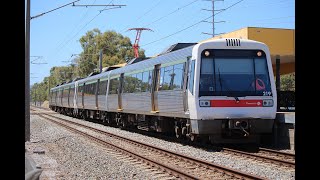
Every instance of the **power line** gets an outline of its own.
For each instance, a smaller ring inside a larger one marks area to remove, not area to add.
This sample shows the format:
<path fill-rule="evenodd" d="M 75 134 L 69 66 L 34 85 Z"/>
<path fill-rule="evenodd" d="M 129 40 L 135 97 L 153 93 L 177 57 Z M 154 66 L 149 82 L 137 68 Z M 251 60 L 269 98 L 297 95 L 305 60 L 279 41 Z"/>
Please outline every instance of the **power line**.
<path fill-rule="evenodd" d="M 36 18 L 43 15 L 56 10 L 71 4 L 73 4 L 78 1 L 79 1 L 81 0 L 78 0 L 74 1 L 70 3 L 64 5 L 54 9 L 40 14 L 32 17 L 30 19 Z"/>
<path fill-rule="evenodd" d="M 176 32 L 166 36 L 159 39 L 143 45 L 141 46 L 146 46 L 162 40 L 172 36 L 186 30 L 194 26 L 199 24 L 204 21 L 209 19 L 210 18 L 211 18 L 216 15 L 222 12 L 223 12 L 225 11 L 220 11 L 216 13 L 215 14 L 200 21 L 187 27 Z M 226 8 L 224 9 L 226 10 L 238 4 L 243 1 L 245 0 L 241 0 L 237 2 Z"/>
<path fill-rule="evenodd" d="M 89 24 L 98 16 L 100 15 L 102 11 L 106 9 L 105 7 L 104 9 L 99 11 L 99 13 L 95 16 L 81 28 L 75 35 L 71 38 L 59 49 L 57 53 L 61 50 L 62 50 L 64 46 L 65 46 L 74 38 Z M 110 5 L 113 0 L 112 0 L 107 4 Z"/>
<path fill-rule="evenodd" d="M 62 44 L 63 46 L 63 44 L 67 38 L 67 37 L 71 36 L 71 35 L 77 28 L 77 26 L 75 26 L 71 32 L 65 37 L 63 41 L 60 42 L 62 43 L 59 43 L 58 47 L 55 49 L 58 49 Z M 85 13 L 81 18 L 80 21 L 79 20 L 77 24 L 81 25 L 79 24 L 82 23 L 83 19 L 84 20 L 88 13 L 89 9 L 87 9 Z M 96 1 L 97 0 L 94 0 L 92 4 L 94 4 Z"/>
<path fill-rule="evenodd" d="M 149 13 L 150 11 L 151 13 L 151 9 L 152 10 L 160 4 L 161 0 L 158 1 L 158 2 L 147 11 L 139 17 L 133 22 L 135 22 L 139 21 L 142 17 L 146 17 L 144 16 Z M 130 25 L 129 25 L 128 25 L 123 29 L 121 30 L 122 32 L 127 30 L 129 26 L 130 28 Z"/>
<path fill-rule="evenodd" d="M 144 26 L 144 27 L 148 27 L 152 24 L 159 21 L 164 18 L 182 9 L 196 2 L 196 1 L 200 1 L 199 0 L 195 0 L 191 2 L 181 7 L 180 7 L 177 9 L 173 11 L 168 14 L 163 16 L 152 22 Z"/>
<path fill-rule="evenodd" d="M 250 7 L 254 6 L 252 7 L 256 6 L 260 6 L 260 7 L 268 5 L 278 5 L 284 3 L 282 2 L 291 1 L 293 0 L 281 0 L 283 1 L 279 1 L 271 3 L 257 4 L 246 4 L 245 7 L 247 7 L 252 6 Z M 256 2 L 255 0 L 254 2 Z"/>

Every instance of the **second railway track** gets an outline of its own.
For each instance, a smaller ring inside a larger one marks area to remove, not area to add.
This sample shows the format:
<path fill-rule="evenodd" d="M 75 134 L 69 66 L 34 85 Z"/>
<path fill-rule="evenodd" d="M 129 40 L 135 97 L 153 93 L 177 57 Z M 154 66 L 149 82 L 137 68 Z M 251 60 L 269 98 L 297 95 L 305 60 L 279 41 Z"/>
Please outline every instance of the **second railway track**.
<path fill-rule="evenodd" d="M 281 166 L 283 166 L 291 168 L 295 168 L 295 154 L 285 153 L 273 150 L 263 148 L 259 148 L 259 151 L 256 153 L 252 153 L 244 151 L 237 150 L 228 148 L 223 148 L 222 150 L 227 153 L 234 154 L 240 156 L 242 156 L 257 160 L 264 162 L 272 163 Z"/>

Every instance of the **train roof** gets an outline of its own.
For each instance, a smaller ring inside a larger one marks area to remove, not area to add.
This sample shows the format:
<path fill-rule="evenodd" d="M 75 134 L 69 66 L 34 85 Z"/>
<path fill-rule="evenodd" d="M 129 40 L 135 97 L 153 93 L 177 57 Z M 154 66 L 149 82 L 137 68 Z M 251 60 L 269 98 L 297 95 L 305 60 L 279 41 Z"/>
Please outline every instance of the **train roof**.
<path fill-rule="evenodd" d="M 113 76 L 111 75 L 119 74 L 130 71 L 135 71 L 142 70 L 146 68 L 152 67 L 157 64 L 164 64 L 176 61 L 183 60 L 184 60 L 184 58 L 192 55 L 192 48 L 195 46 L 193 45 L 188 47 L 171 52 L 155 57 L 142 61 L 129 65 L 110 71 L 110 75 Z"/>
<path fill-rule="evenodd" d="M 220 38 L 222 39 L 217 39 L 203 42 L 199 43 L 186 43 L 185 46 L 188 46 L 187 47 L 176 50 L 148 59 L 132 64 L 126 65 L 125 67 L 122 63 L 119 68 L 104 72 L 81 79 L 73 82 L 61 85 L 51 89 L 56 89 L 61 87 L 65 87 L 71 85 L 73 85 L 75 82 L 82 83 L 93 80 L 92 81 L 103 78 L 107 78 L 110 73 L 111 77 L 115 75 L 118 75 L 125 72 L 141 71 L 141 72 L 147 68 L 152 67 L 157 64 L 165 64 L 176 61 L 183 60 L 184 60 L 184 58 L 192 55 L 192 51 L 193 47 L 197 46 L 201 46 L 203 44 L 209 43 L 210 41 L 214 41 L 218 43 L 222 43 L 225 45 L 227 41 L 227 45 L 228 47 L 228 42 L 231 41 L 237 38 Z M 266 45 L 264 43 L 252 40 L 242 39 L 237 39 L 241 41 L 241 44 L 246 44 L 254 42 L 262 45 Z"/>

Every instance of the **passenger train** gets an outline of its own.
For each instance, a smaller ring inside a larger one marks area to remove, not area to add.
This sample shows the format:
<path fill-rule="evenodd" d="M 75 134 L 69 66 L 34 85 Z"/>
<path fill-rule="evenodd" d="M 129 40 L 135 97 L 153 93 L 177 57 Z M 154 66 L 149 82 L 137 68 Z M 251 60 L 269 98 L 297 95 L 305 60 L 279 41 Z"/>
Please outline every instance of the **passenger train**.
<path fill-rule="evenodd" d="M 178 138 L 189 138 L 192 142 L 199 139 L 208 140 L 213 143 L 259 143 L 261 135 L 272 133 L 273 125 L 276 114 L 277 97 L 269 49 L 264 43 L 251 40 L 239 39 L 217 39 L 194 44 L 171 52 L 166 53 L 112 70 L 104 72 L 82 79 L 60 85 L 50 89 L 50 98 L 49 107 L 53 110 L 66 115 L 84 119 L 91 118 L 99 120 L 108 125 L 112 124 L 122 127 L 133 127 L 145 130 L 174 134 Z"/>

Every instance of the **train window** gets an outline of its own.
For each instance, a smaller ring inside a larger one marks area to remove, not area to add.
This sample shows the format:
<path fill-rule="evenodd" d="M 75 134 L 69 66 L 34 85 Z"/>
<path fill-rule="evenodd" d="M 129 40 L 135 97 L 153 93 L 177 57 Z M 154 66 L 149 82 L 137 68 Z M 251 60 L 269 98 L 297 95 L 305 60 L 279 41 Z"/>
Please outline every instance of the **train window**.
<path fill-rule="evenodd" d="M 82 96 L 83 89 L 83 85 L 79 85 L 78 90 L 79 95 Z"/>
<path fill-rule="evenodd" d="M 63 93 L 63 98 L 68 98 L 69 91 L 69 87 L 65 87 L 67 88 L 64 88 Z"/>
<path fill-rule="evenodd" d="M 216 90 L 226 92 L 226 95 L 228 95 L 232 96 L 231 92 L 234 91 L 248 91 L 248 88 L 250 88 L 250 83 L 253 81 L 254 77 L 254 67 L 253 60 L 249 58 L 240 58 L 234 59 L 220 58 L 216 58 L 215 60 L 216 82 L 216 86 L 217 86 Z"/>
<path fill-rule="evenodd" d="M 111 79 L 110 82 L 110 91 L 109 89 L 110 93 L 108 94 L 117 94 L 118 92 L 119 82 L 119 78 L 114 78 L 116 79 Z"/>
<path fill-rule="evenodd" d="M 83 87 L 83 91 L 82 89 L 83 93 L 83 96 L 87 96 L 88 90 L 88 84 L 85 84 Z"/>
<path fill-rule="evenodd" d="M 256 51 L 248 50 L 213 50 L 212 56 L 209 57 L 202 55 L 201 64 L 199 84 L 199 96 L 230 96 L 234 97 L 245 96 L 252 96 L 271 95 L 271 91 L 270 80 L 268 74 L 268 70 L 267 61 L 265 55 L 257 57 L 256 55 Z"/>
<path fill-rule="evenodd" d="M 105 95 L 106 94 L 107 84 L 108 81 L 106 80 L 102 81 L 100 81 L 99 84 L 98 91 L 98 95 Z"/>
<path fill-rule="evenodd" d="M 267 60 L 266 62 L 265 58 L 255 58 L 255 67 L 256 79 L 260 79 L 262 82 L 265 88 L 256 88 L 257 91 L 263 91 L 265 92 L 264 95 L 271 95 L 271 86 L 269 78 L 269 75 L 267 67 Z M 256 85 L 254 86 L 258 87 L 261 85 Z M 256 81 L 255 83 L 257 83 Z"/>
<path fill-rule="evenodd" d="M 165 68 L 163 67 L 164 68 L 160 68 L 159 75 L 159 88 L 158 89 L 159 91 L 163 89 L 162 86 L 164 79 L 164 74 Z"/>
<path fill-rule="evenodd" d="M 175 65 L 174 66 L 173 81 L 173 87 L 171 88 L 176 89 L 178 89 L 176 90 L 182 89 L 183 85 L 183 78 L 184 68 L 184 64 L 177 64 Z"/>
<path fill-rule="evenodd" d="M 192 94 L 193 94 L 194 80 L 194 74 L 195 64 L 195 60 L 192 60 L 190 64 L 189 73 L 190 71 L 189 77 L 189 81 L 188 88 L 191 93 Z"/>
<path fill-rule="evenodd" d="M 135 76 L 137 75 L 126 75 L 128 76 L 124 76 L 123 91 L 125 93 L 133 93 L 135 88 Z"/>
<path fill-rule="evenodd" d="M 140 92 L 141 92 L 142 80 L 142 73 L 138 73 L 137 75 L 136 73 L 136 77 L 135 81 L 136 79 L 135 84 L 135 92 L 134 90 L 135 93 Z"/>
<path fill-rule="evenodd" d="M 141 91 L 143 92 L 147 92 L 149 89 L 149 85 L 148 87 L 149 82 L 148 84 L 149 80 L 149 72 L 151 71 L 146 71 L 142 73 L 142 80 Z"/>
<path fill-rule="evenodd" d="M 148 87 L 148 91 L 151 92 L 152 82 L 152 78 L 154 71 L 155 70 L 150 70 L 149 72 L 149 76 L 148 80 L 149 78 Z"/>
<path fill-rule="evenodd" d="M 161 84 L 160 82 L 161 87 L 160 90 L 172 90 L 173 88 L 173 83 L 174 77 L 175 75 L 173 70 L 173 66 L 169 66 L 161 68 L 161 72 L 162 82 Z M 159 81 L 161 82 L 161 80 Z"/>
<path fill-rule="evenodd" d="M 90 84 L 91 85 L 90 90 L 90 95 L 95 95 L 96 90 L 97 86 L 97 82 Z"/>
<path fill-rule="evenodd" d="M 199 83 L 200 85 L 199 87 L 200 91 L 204 91 L 211 92 L 215 90 L 214 81 L 214 60 L 213 62 L 212 58 L 202 58 L 201 69 L 201 78 Z"/>

